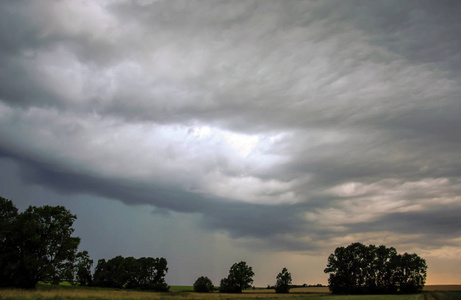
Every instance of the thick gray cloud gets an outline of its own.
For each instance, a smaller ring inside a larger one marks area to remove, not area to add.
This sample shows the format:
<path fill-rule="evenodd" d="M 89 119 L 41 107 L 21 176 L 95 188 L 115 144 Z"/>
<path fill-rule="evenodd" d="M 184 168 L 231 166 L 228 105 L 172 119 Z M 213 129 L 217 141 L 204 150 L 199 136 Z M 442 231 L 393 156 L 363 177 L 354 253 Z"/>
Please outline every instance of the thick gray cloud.
<path fill-rule="evenodd" d="M 248 249 L 321 254 L 340 244 L 358 240 L 373 243 L 391 243 L 411 249 L 429 249 L 460 246 L 459 223 L 456 217 L 460 205 L 461 135 L 460 67 L 461 5 L 455 1 L 125 1 L 66 1 L 0 2 L 0 159 L 15 164 L 16 175 L 25 187 L 38 186 L 67 196 L 88 195 L 121 201 L 132 208 L 142 205 L 151 205 L 154 218 L 174 219 L 177 213 L 200 217 L 194 220 L 203 232 L 223 232 Z M 9 175 L 9 167 L 1 171 L 3 179 Z"/>

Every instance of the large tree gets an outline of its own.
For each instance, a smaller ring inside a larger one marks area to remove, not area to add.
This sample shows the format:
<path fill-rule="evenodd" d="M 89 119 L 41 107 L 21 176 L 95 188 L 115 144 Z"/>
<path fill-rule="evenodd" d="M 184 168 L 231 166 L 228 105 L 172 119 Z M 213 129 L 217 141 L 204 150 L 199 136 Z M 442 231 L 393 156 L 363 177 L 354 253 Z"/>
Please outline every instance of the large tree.
<path fill-rule="evenodd" d="M 81 238 L 71 236 L 74 230 L 72 226 L 76 216 L 62 206 L 46 206 L 40 207 L 30 206 L 23 212 L 19 214 L 11 201 L 1 198 L 1 215 L 6 217 L 2 219 L 1 240 L 1 249 L 2 285 L 29 288 L 33 288 L 38 281 L 59 282 L 63 278 L 67 279 L 72 273 L 73 264 Z"/>
<path fill-rule="evenodd" d="M 251 267 L 246 264 L 246 262 L 241 261 L 241 262 L 233 264 L 229 271 L 228 277 L 221 280 L 221 284 L 220 289 L 221 292 L 230 293 L 241 293 L 245 289 L 249 288 L 253 282 L 253 278 L 254 274 Z"/>
<path fill-rule="evenodd" d="M 325 273 L 330 273 L 329 282 L 330 290 L 334 293 L 349 293 L 353 294 L 364 293 L 408 293 L 421 291 L 424 286 L 427 272 L 427 266 L 425 260 L 414 254 L 409 254 L 399 255 L 395 249 L 382 246 L 377 247 L 373 245 L 366 246 L 360 243 L 354 243 L 346 247 L 340 247 L 336 248 L 335 252 L 328 257 L 328 264 Z"/>

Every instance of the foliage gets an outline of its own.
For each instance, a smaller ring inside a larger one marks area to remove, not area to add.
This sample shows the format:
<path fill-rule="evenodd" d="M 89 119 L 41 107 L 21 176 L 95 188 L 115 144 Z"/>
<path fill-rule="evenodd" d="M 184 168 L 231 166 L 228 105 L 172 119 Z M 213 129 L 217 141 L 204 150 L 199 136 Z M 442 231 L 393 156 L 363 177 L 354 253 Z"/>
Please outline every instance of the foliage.
<path fill-rule="evenodd" d="M 377 247 L 373 245 L 366 246 L 360 243 L 354 243 L 346 247 L 340 247 L 336 248 L 335 252 L 329 256 L 327 268 L 323 272 L 330 273 L 329 282 L 330 290 L 334 293 L 347 293 L 351 294 L 376 293 L 411 293 L 421 291 L 424 286 L 427 272 L 427 266 L 425 260 L 414 254 L 409 254 L 399 255 L 395 248 L 387 248 L 384 246 Z"/>
<path fill-rule="evenodd" d="M 10 285 L 13 280 L 12 275 L 16 267 L 15 261 L 17 260 L 16 253 L 11 251 L 12 246 L 9 241 L 11 234 L 13 223 L 18 214 L 18 210 L 17 209 L 10 200 L 0 197 L 0 286 L 6 286 Z"/>
<path fill-rule="evenodd" d="M 0 243 L 1 253 L 0 257 L 1 273 L 1 285 L 27 288 L 33 288 L 38 281 L 59 282 L 62 278 L 70 279 L 72 272 L 73 265 L 80 239 L 71 236 L 74 230 L 72 226 L 76 216 L 62 206 L 48 206 L 38 207 L 30 206 L 23 212 L 19 214 L 11 201 L 1 197 L 0 202 L 0 213 L 2 217 L 0 233 L 1 239 Z"/>
<path fill-rule="evenodd" d="M 211 280 L 207 277 L 201 276 L 195 282 L 193 286 L 194 286 L 194 291 L 196 292 L 205 293 L 213 291 L 214 287 Z"/>
<path fill-rule="evenodd" d="M 234 265 L 230 268 L 228 277 L 221 280 L 220 287 L 220 292 L 227 293 L 241 293 L 245 289 L 249 288 L 253 282 L 253 278 L 254 274 L 251 267 L 246 264 L 246 262 L 241 261 L 241 262 L 233 264 Z"/>
<path fill-rule="evenodd" d="M 276 279 L 276 283 L 275 287 L 276 293 L 289 293 L 291 282 L 292 284 L 292 280 L 291 273 L 288 272 L 286 268 L 283 268 L 282 272 L 277 275 Z"/>
<path fill-rule="evenodd" d="M 140 289 L 160 291 L 168 291 L 169 288 L 164 279 L 165 276 L 168 270 L 167 266 L 167 262 L 165 258 L 160 258 L 144 257 L 137 259 L 130 257 L 125 258 L 121 256 L 117 256 L 107 261 L 104 259 L 99 259 L 94 275 L 94 285 L 103 287 L 124 288 L 133 289 L 135 288 Z"/>
<path fill-rule="evenodd" d="M 89 285 L 93 283 L 92 282 L 91 268 L 93 264 L 93 260 L 91 260 L 89 256 L 88 251 L 82 251 L 84 252 L 79 252 L 76 256 L 76 260 L 74 269 L 75 275 L 76 280 L 80 283 L 81 286 Z"/>
<path fill-rule="evenodd" d="M 229 280 L 229 278 L 222 278 L 220 282 L 219 292 L 222 293 L 240 293 L 242 292 L 234 283 Z"/>
<path fill-rule="evenodd" d="M 11 200 L 6 199 L 2 197 L 0 197 L 0 240 L 2 240 L 3 242 L 4 234 L 8 228 L 8 227 L 16 217 L 18 214 L 18 210 L 14 205 Z"/>

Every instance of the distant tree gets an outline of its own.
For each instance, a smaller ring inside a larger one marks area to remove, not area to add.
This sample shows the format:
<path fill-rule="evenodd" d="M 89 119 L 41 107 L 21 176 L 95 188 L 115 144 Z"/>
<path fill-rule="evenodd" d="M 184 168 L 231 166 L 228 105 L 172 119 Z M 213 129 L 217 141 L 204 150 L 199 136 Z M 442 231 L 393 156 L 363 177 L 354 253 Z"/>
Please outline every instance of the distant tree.
<path fill-rule="evenodd" d="M 228 277 L 221 280 L 220 292 L 227 293 L 241 293 L 245 289 L 250 288 L 253 281 L 254 272 L 253 272 L 251 267 L 246 264 L 247 263 L 242 261 L 234 264 L 230 269 Z"/>
<path fill-rule="evenodd" d="M 38 281 L 57 282 L 68 277 L 68 271 L 74 260 L 80 240 L 79 238 L 71 236 L 74 230 L 72 226 L 76 216 L 62 206 L 48 206 L 38 207 L 30 206 L 23 212 L 19 214 L 11 201 L 1 198 L 0 203 L 0 213 L 2 217 L 1 226 L 1 253 L 0 257 L 2 285 L 33 289 Z"/>
<path fill-rule="evenodd" d="M 107 261 L 104 259 L 99 260 L 95 270 L 94 277 L 94 284 L 98 286 L 106 287 L 119 288 L 123 288 L 128 280 L 128 273 L 126 269 L 124 264 L 125 258 L 121 256 L 117 256 Z"/>
<path fill-rule="evenodd" d="M 168 270 L 167 265 L 167 259 L 163 258 L 141 257 L 143 258 L 138 259 L 139 267 L 138 272 L 140 276 L 138 281 L 139 283 L 139 288 L 152 290 L 159 291 L 168 291 L 169 287 L 165 281 L 165 277 Z"/>
<path fill-rule="evenodd" d="M 377 247 L 373 245 L 366 246 L 360 243 L 354 243 L 346 247 L 340 247 L 336 248 L 335 252 L 329 256 L 327 267 L 324 273 L 330 273 L 329 282 L 329 286 L 332 293 L 346 293 L 353 294 L 376 293 L 409 293 L 421 291 L 424 286 L 427 272 L 427 266 L 425 260 L 414 254 L 410 254 L 398 255 L 396 249 L 383 246 Z"/>
<path fill-rule="evenodd" d="M 111 286 L 111 282 L 109 282 L 110 276 L 110 269 L 107 264 L 107 261 L 104 259 L 99 259 L 94 272 L 93 277 L 93 284 L 94 286 L 105 287 L 109 287 Z"/>
<path fill-rule="evenodd" d="M 93 260 L 89 257 L 88 251 L 85 251 L 77 253 L 76 257 L 76 261 L 74 267 L 75 277 L 77 282 L 79 282 L 81 286 L 91 285 L 92 281 L 91 268 L 93 264 Z"/>
<path fill-rule="evenodd" d="M 288 272 L 286 268 L 283 268 L 282 272 L 277 275 L 276 279 L 276 283 L 275 287 L 276 293 L 289 293 L 291 282 L 292 284 L 292 280 L 291 273 Z"/>
<path fill-rule="evenodd" d="M 207 277 L 201 276 L 195 282 L 193 286 L 194 286 L 194 290 L 195 292 L 206 293 L 213 291 L 214 287 L 211 280 Z"/>

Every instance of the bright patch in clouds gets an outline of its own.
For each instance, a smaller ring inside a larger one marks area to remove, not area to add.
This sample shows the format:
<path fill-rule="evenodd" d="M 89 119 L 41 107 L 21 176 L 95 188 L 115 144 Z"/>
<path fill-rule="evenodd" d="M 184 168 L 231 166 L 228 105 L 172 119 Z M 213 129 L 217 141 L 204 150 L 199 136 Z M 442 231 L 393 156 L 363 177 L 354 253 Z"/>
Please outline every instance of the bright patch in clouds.
<path fill-rule="evenodd" d="M 185 187 L 193 186 L 193 192 L 210 193 L 216 196 L 250 202 L 265 203 L 293 202 L 289 185 L 275 180 L 263 181 L 256 175 L 283 161 L 283 157 L 271 154 L 272 148 L 277 146 L 277 142 L 283 135 L 248 135 L 206 126 L 160 125 L 149 123 L 125 123 L 115 118 L 103 118 L 96 114 L 83 115 L 67 113 L 62 114 L 53 109 L 33 108 L 24 113 L 18 114 L 2 104 L 1 109 L 4 122 L 2 130 L 6 135 L 9 131 L 8 122 L 19 117 L 22 125 L 15 127 L 16 134 L 22 135 L 24 139 L 16 141 L 14 147 L 20 149 L 33 140 L 27 151 L 45 154 L 54 153 L 47 161 L 60 164 L 72 161 L 80 172 L 84 171 L 104 176 L 141 180 L 145 182 L 157 181 L 169 185 L 176 183 Z M 26 128 L 37 128 L 27 133 Z"/>
<path fill-rule="evenodd" d="M 204 127 L 199 127 L 187 129 L 200 141 L 204 141 L 209 146 L 218 146 L 222 145 L 230 150 L 230 154 L 239 156 L 243 158 L 250 156 L 251 154 L 255 154 L 255 150 L 261 150 L 260 143 L 260 138 L 256 135 L 249 135 L 241 134 L 215 128 L 208 126 L 202 126 Z"/>

